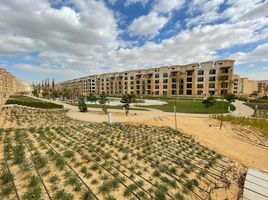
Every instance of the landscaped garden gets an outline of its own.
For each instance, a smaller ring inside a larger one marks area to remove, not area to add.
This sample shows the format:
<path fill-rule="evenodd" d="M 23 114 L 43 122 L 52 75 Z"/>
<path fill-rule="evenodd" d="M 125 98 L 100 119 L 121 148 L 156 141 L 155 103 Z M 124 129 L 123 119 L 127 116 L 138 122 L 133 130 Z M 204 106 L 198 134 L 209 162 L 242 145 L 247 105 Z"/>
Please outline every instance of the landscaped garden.
<path fill-rule="evenodd" d="M 43 110 L 22 108 L 4 108 L 0 116 L 5 119 L 0 132 L 1 163 L 0 188 L 1 199 L 26 199 L 30 200 L 45 199 L 67 200 L 78 199 L 102 199 L 109 200 L 120 199 L 157 200 L 174 199 L 178 200 L 185 199 L 237 199 L 241 193 L 240 185 L 244 172 L 244 168 L 211 150 L 201 145 L 191 137 L 167 127 L 158 127 L 142 125 L 138 126 L 117 123 L 113 124 L 99 123 L 92 123 L 72 120 L 66 116 L 64 111 Z"/>
<path fill-rule="evenodd" d="M 52 109 L 59 109 L 64 107 L 61 105 L 49 102 L 40 100 L 36 98 L 28 97 L 30 96 L 16 95 L 12 95 L 14 96 L 10 96 L 6 103 L 7 105 L 12 104 L 20 105 L 25 106 L 37 108 Z"/>
<path fill-rule="evenodd" d="M 161 110 L 165 112 L 174 112 L 174 106 L 176 106 L 176 111 L 180 113 L 191 113 L 206 114 L 211 113 L 209 114 L 216 113 L 222 113 L 220 112 L 227 113 L 228 111 L 228 107 L 229 103 L 227 102 L 218 101 L 212 106 L 208 108 L 203 104 L 201 100 L 166 100 L 167 104 L 161 105 L 153 105 L 149 106 L 149 105 L 144 106 L 140 106 L 138 107 L 145 108 L 152 108 Z M 232 112 L 235 108 L 232 104 L 230 107 Z"/>

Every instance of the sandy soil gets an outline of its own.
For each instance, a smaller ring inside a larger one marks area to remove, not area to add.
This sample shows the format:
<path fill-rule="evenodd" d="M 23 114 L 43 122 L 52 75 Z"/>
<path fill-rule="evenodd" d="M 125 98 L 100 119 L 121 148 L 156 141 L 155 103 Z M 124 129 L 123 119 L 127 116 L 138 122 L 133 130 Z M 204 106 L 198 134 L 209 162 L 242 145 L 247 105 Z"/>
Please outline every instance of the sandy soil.
<path fill-rule="evenodd" d="M 177 117 L 177 124 L 178 130 L 190 135 L 204 145 L 211 148 L 217 152 L 248 167 L 254 168 L 268 172 L 268 149 L 262 148 L 261 146 L 257 146 L 253 143 L 249 143 L 240 139 L 239 137 L 235 137 L 238 133 L 232 129 L 236 126 L 226 122 L 225 121 L 221 131 L 219 128 L 220 122 L 217 120 L 205 118 L 187 117 Z M 173 128 L 175 127 L 175 122 L 173 117 L 167 117 L 162 120 L 148 120 L 141 123 L 159 126 L 169 126 Z M 241 132 L 243 131 L 241 128 Z"/>

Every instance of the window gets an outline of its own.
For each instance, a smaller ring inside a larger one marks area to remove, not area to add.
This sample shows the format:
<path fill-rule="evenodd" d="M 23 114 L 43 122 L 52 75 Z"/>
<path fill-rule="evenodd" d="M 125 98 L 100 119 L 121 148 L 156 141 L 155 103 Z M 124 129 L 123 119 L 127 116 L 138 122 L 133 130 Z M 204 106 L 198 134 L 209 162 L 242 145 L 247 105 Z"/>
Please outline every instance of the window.
<path fill-rule="evenodd" d="M 167 94 L 167 91 L 163 91 L 163 95 L 166 96 L 167 96 L 168 92 Z"/>
<path fill-rule="evenodd" d="M 136 81 L 136 84 L 140 84 L 140 81 Z"/>
<path fill-rule="evenodd" d="M 192 90 L 187 90 L 186 94 L 188 95 L 192 95 Z"/>
<path fill-rule="evenodd" d="M 203 91 L 204 90 L 198 90 L 197 93 L 197 95 L 202 95 Z"/>
<path fill-rule="evenodd" d="M 187 88 L 192 88 L 192 84 L 187 84 Z"/>
<path fill-rule="evenodd" d="M 159 96 L 157 95 L 159 95 L 159 91 L 155 91 L 155 95 Z"/>
<path fill-rule="evenodd" d="M 163 76 L 164 77 L 168 77 L 168 73 L 164 73 Z"/>
<path fill-rule="evenodd" d="M 203 88 L 203 84 L 197 84 L 197 88 Z"/>
<path fill-rule="evenodd" d="M 198 75 L 204 75 L 204 70 L 198 70 Z"/>
<path fill-rule="evenodd" d="M 168 83 L 168 79 L 163 79 L 163 83 Z"/>
<path fill-rule="evenodd" d="M 172 84 L 172 89 L 176 89 L 176 84 Z"/>
<path fill-rule="evenodd" d="M 216 74 L 216 70 L 214 69 L 210 69 L 209 72 L 209 74 Z"/>
<path fill-rule="evenodd" d="M 147 84 L 151 84 L 151 80 L 147 80 Z"/>
<path fill-rule="evenodd" d="M 204 78 L 202 77 L 198 77 L 197 81 L 199 82 L 203 82 L 204 80 Z"/>
<path fill-rule="evenodd" d="M 159 84 L 159 80 L 155 80 L 155 84 Z"/>
<path fill-rule="evenodd" d="M 155 78 L 159 78 L 159 74 L 155 74 Z"/>
<path fill-rule="evenodd" d="M 124 77 L 124 80 L 128 80 L 128 77 Z"/>
<path fill-rule="evenodd" d="M 222 74 L 225 74 L 229 72 L 229 68 L 222 68 L 221 71 Z"/>
<path fill-rule="evenodd" d="M 134 80 L 134 76 L 131 76 L 130 79 L 133 80 Z"/>
<path fill-rule="evenodd" d="M 226 82 L 222 82 L 221 84 L 221 88 L 228 88 L 228 83 Z"/>
<path fill-rule="evenodd" d="M 216 79 L 216 77 L 212 76 L 214 77 L 209 77 L 209 81 L 215 81 Z"/>
<path fill-rule="evenodd" d="M 155 85 L 155 89 L 159 89 L 159 85 Z"/>
<path fill-rule="evenodd" d="M 189 71 L 186 71 L 187 76 L 192 76 L 193 74 L 193 70 Z"/>
<path fill-rule="evenodd" d="M 176 78 L 172 78 L 172 83 L 176 83 Z"/>
<path fill-rule="evenodd" d="M 187 82 L 192 82 L 192 78 L 187 78 Z"/>
<path fill-rule="evenodd" d="M 168 87 L 168 85 L 163 85 L 163 89 L 167 89 Z"/>
<path fill-rule="evenodd" d="M 215 83 L 209 83 L 209 88 L 215 88 Z"/>

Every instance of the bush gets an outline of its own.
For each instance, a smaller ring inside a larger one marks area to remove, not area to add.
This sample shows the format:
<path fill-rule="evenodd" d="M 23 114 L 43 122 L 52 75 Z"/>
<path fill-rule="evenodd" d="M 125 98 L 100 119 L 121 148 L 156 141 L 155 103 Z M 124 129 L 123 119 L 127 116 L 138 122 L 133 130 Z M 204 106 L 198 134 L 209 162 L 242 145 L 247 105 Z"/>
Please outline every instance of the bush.
<path fill-rule="evenodd" d="M 54 198 L 56 199 L 54 200 L 73 200 L 74 199 L 74 195 L 71 194 L 64 191 L 64 190 L 65 189 L 61 190 L 56 193 Z"/>

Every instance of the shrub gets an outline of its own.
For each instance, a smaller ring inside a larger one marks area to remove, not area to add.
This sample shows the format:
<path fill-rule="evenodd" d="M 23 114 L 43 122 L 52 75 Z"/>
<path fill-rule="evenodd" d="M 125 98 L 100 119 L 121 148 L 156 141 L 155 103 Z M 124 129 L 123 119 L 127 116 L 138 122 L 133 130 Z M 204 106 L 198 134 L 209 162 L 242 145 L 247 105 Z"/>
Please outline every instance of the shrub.
<path fill-rule="evenodd" d="M 71 194 L 64 191 L 64 190 L 65 189 L 61 190 L 56 193 L 54 198 L 57 200 L 73 200 L 74 199 L 74 195 Z"/>
<path fill-rule="evenodd" d="M 38 200 L 43 199 L 42 196 L 42 190 L 40 186 L 36 186 L 34 187 L 29 187 L 27 191 L 25 191 L 27 192 L 23 194 L 22 199 L 29 200 Z"/>
<path fill-rule="evenodd" d="M 81 199 L 82 200 L 91 200 L 95 199 L 94 194 L 93 196 L 92 192 L 88 191 L 85 191 Z"/>

